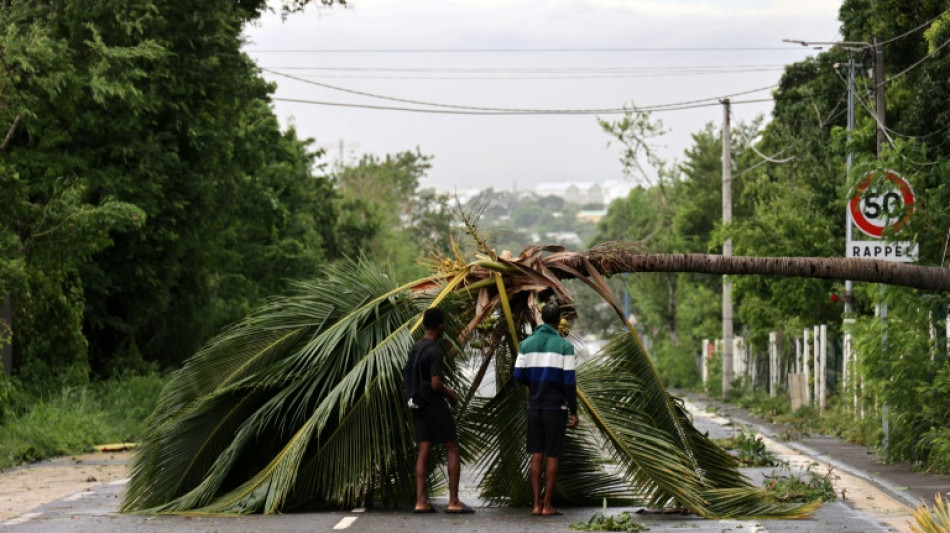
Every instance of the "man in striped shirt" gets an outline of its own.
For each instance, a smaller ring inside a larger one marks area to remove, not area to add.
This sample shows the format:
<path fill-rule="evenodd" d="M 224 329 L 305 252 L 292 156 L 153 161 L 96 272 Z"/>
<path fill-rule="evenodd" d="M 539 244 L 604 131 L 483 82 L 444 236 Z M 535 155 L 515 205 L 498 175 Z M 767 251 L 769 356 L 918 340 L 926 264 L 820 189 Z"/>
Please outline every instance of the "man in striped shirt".
<path fill-rule="evenodd" d="M 556 480 L 566 427 L 574 428 L 578 425 L 574 349 L 572 344 L 560 336 L 557 329 L 560 319 L 560 309 L 557 303 L 549 303 L 542 308 L 543 324 L 536 328 L 532 334 L 521 343 L 514 371 L 514 379 L 529 387 L 529 404 L 527 432 L 527 451 L 531 456 L 531 476 L 533 499 L 532 515 L 547 516 L 563 514 L 550 504 Z M 543 461 L 547 456 L 545 488 L 543 502 L 541 498 L 541 481 Z M 570 423 L 566 420 L 570 412 Z"/>

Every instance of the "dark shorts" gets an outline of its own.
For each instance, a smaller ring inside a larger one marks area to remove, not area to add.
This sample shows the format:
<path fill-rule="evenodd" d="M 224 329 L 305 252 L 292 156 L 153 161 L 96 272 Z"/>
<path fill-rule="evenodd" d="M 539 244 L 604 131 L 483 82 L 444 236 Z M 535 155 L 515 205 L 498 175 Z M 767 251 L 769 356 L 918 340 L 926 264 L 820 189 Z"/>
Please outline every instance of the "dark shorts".
<path fill-rule="evenodd" d="M 568 410 L 554 409 L 545 410 L 535 409 L 528 409 L 527 436 L 527 450 L 528 454 L 541 453 L 552 458 L 558 458 L 562 450 L 565 438 Z"/>
<path fill-rule="evenodd" d="M 455 423 L 447 405 L 443 402 L 433 401 L 423 408 L 413 410 L 416 440 L 417 442 L 425 442 L 442 443 L 458 439 Z"/>

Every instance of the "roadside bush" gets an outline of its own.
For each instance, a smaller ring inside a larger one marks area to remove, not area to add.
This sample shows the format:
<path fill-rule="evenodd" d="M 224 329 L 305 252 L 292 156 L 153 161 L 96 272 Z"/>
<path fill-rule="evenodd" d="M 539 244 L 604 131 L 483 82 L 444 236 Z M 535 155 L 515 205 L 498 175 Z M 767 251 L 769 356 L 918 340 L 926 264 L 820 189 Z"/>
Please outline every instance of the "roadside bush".
<path fill-rule="evenodd" d="M 83 452 L 98 444 L 134 439 L 141 424 L 153 408 L 163 382 L 162 377 L 154 372 L 143 376 L 129 376 L 83 386 L 61 388 L 58 394 L 36 397 L 12 388 L 15 407 L 9 415 L 0 422 L 0 469 L 56 456 Z"/>
<path fill-rule="evenodd" d="M 834 476 L 831 467 L 825 473 L 821 473 L 816 470 L 817 463 L 812 463 L 796 472 L 792 472 L 791 468 L 786 462 L 781 468 L 765 476 L 765 489 L 773 494 L 779 501 L 790 502 L 812 502 L 817 501 L 828 502 L 837 500 L 833 482 Z"/>
<path fill-rule="evenodd" d="M 753 433 L 744 431 L 734 437 L 735 449 L 737 453 L 737 458 L 742 465 L 755 467 L 764 466 L 779 466 L 781 462 L 774 454 L 767 449 L 761 437 Z"/>
<path fill-rule="evenodd" d="M 874 446 L 880 443 L 882 436 L 882 428 L 880 414 L 876 411 L 866 412 L 864 417 L 856 415 L 851 399 L 841 396 L 832 397 L 830 404 L 819 414 L 815 408 L 809 408 L 811 414 L 806 418 L 811 421 L 808 426 L 812 431 L 828 435 L 834 435 L 848 442 L 868 446 Z"/>
<path fill-rule="evenodd" d="M 3 425 L 4 419 L 10 416 L 14 413 L 15 403 L 19 395 L 18 392 L 17 382 L 10 378 L 0 371 L 0 428 Z"/>
<path fill-rule="evenodd" d="M 658 374 L 666 387 L 688 389 L 701 386 L 701 376 L 694 359 L 693 349 L 683 346 L 674 346 L 666 340 L 655 344 L 650 351 Z"/>
<path fill-rule="evenodd" d="M 786 395 L 783 390 L 773 397 L 763 390 L 755 390 L 750 382 L 746 380 L 735 380 L 732 385 L 729 396 L 727 401 L 751 412 L 761 418 L 772 421 L 778 416 L 789 413 L 789 403 Z"/>

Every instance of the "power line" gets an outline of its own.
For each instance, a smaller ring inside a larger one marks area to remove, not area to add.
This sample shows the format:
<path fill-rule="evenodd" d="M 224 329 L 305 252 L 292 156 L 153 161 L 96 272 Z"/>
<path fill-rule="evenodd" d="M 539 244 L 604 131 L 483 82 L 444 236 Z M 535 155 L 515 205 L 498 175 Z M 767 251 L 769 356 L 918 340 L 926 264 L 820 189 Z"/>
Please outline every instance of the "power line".
<path fill-rule="evenodd" d="M 788 51 L 796 49 L 785 47 L 660 47 L 656 48 L 642 47 L 619 47 L 617 48 L 461 48 L 427 49 L 423 48 L 359 49 L 245 49 L 246 53 L 334 53 L 351 54 L 374 53 L 397 54 L 419 54 L 438 53 L 471 54 L 525 53 L 529 54 L 540 53 L 587 53 L 666 52 L 709 52 L 732 51 Z"/>
<path fill-rule="evenodd" d="M 381 79 L 404 80 L 487 80 L 491 81 L 524 80 L 565 80 L 647 78 L 755 73 L 760 72 L 777 72 L 783 69 L 784 65 L 736 65 L 730 66 L 635 67 L 564 67 L 542 68 L 423 68 L 363 67 L 312 67 L 300 66 L 260 67 L 268 71 L 302 71 L 308 74 L 297 74 L 301 79 Z M 460 74 L 458 75 L 429 75 L 429 73 L 445 73 Z M 420 72 L 427 75 L 414 75 Z"/>
<path fill-rule="evenodd" d="M 364 72 L 368 71 L 401 73 L 408 72 L 418 73 L 439 72 L 466 73 L 552 73 L 575 72 L 619 72 L 701 70 L 779 68 L 784 68 L 785 64 L 741 64 L 737 65 L 661 65 L 639 66 L 569 66 L 547 67 L 470 67 L 466 68 L 454 67 L 349 67 L 327 66 L 261 66 L 260 68 L 276 70 L 306 70 Z"/>
<path fill-rule="evenodd" d="M 548 109 L 502 108 L 437 103 L 401 98 L 355 90 L 302 78 L 295 76 L 267 69 L 261 69 L 266 72 L 316 86 L 351 94 L 415 105 L 420 105 L 467 111 L 480 111 L 496 113 L 525 114 L 598 114 L 625 113 L 631 109 L 628 108 L 578 109 L 570 110 Z M 645 110 L 657 110 L 669 107 L 675 107 L 714 100 L 719 100 L 775 88 L 776 85 L 769 86 L 722 96 L 678 103 L 639 107 L 636 109 Z"/>
<path fill-rule="evenodd" d="M 919 60 L 897 74 L 886 79 L 879 85 L 885 85 L 896 79 L 900 78 L 924 62 L 932 57 L 944 47 L 948 44 L 950 44 L 950 39 L 949 39 L 943 43 Z"/>
<path fill-rule="evenodd" d="M 950 128 L 950 124 L 930 133 L 919 135 L 912 135 L 899 132 L 881 123 L 876 113 L 872 108 L 868 100 L 870 95 L 874 90 L 871 88 L 867 88 L 863 93 L 855 93 L 858 99 L 868 112 L 871 117 L 875 120 L 877 126 L 884 130 L 886 136 L 892 146 L 895 144 L 890 134 L 903 138 L 914 139 L 925 139 L 939 134 Z M 847 84 L 847 80 L 845 80 L 841 74 L 836 71 L 837 76 L 843 83 Z"/>
<path fill-rule="evenodd" d="M 374 75 L 337 75 L 315 74 L 301 75 L 300 78 L 307 79 L 357 79 L 380 80 L 439 80 L 462 81 L 501 81 L 588 80 L 617 79 L 631 79 L 704 76 L 730 74 L 741 74 L 763 72 L 777 72 L 783 70 L 779 68 L 736 71 L 714 71 L 654 73 L 605 74 L 601 75 L 546 75 L 524 76 L 400 76 Z"/>
<path fill-rule="evenodd" d="M 435 114 L 466 115 L 506 116 L 593 115 L 620 114 L 636 110 L 648 110 L 644 108 L 632 108 L 608 110 L 541 110 L 509 111 L 483 111 L 415 108 L 364 104 L 358 104 L 275 97 L 273 101 L 342 107 L 376 110 L 399 111 Z M 721 105 L 717 102 L 707 102 L 702 104 L 684 105 L 675 107 L 655 108 L 649 110 L 652 112 L 677 111 Z M 773 101 L 773 98 L 762 98 L 732 101 L 732 104 L 746 104 Z"/>
<path fill-rule="evenodd" d="M 902 34 L 884 41 L 875 44 L 879 46 L 885 45 L 903 38 L 911 34 L 916 32 L 925 27 L 931 24 L 935 21 L 940 18 L 945 14 L 950 13 L 950 9 L 949 9 L 942 12 L 935 17 L 924 23 Z"/>

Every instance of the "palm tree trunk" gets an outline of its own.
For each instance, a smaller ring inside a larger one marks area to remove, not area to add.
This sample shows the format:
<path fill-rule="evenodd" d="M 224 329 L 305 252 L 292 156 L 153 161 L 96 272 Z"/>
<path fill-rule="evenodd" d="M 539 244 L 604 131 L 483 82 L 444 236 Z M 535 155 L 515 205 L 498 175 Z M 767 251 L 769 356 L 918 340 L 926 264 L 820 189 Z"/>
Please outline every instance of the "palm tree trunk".
<path fill-rule="evenodd" d="M 582 271 L 585 258 L 602 275 L 637 272 L 688 272 L 721 275 L 761 275 L 803 277 L 881 283 L 935 291 L 950 291 L 950 268 L 929 267 L 879 260 L 830 257 L 756 257 L 734 256 L 728 257 L 710 254 L 676 254 L 642 253 L 633 250 L 624 242 L 612 241 L 595 246 L 586 252 L 566 253 L 562 261 L 574 269 Z"/>

